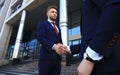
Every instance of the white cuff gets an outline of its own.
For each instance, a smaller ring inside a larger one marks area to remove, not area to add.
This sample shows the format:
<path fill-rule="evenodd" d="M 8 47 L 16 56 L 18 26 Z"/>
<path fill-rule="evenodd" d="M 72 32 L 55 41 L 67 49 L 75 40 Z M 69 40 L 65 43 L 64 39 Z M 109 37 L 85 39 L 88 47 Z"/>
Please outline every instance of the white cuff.
<path fill-rule="evenodd" d="M 100 61 L 103 57 L 103 56 L 93 50 L 88 46 L 86 50 L 86 52 L 91 59 Z"/>
<path fill-rule="evenodd" d="M 55 43 L 52 47 L 52 50 L 54 50 L 54 47 Z"/>
<path fill-rule="evenodd" d="M 71 53 L 70 46 L 67 46 L 67 48 L 69 52 L 70 53 Z"/>

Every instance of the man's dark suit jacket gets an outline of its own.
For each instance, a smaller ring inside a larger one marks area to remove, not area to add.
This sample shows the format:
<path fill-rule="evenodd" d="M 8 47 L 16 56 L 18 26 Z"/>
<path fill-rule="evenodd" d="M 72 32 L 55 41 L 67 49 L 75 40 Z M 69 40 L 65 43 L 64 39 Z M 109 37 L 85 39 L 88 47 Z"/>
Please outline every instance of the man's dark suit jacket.
<path fill-rule="evenodd" d="M 77 45 L 74 45 L 70 46 L 71 50 L 73 54 L 80 52 L 81 54 L 81 60 L 83 59 L 83 55 L 85 51 L 88 46 L 95 51 L 104 56 L 102 60 L 98 62 L 95 63 L 95 67 L 92 73 L 94 75 L 101 75 L 102 73 L 113 72 L 120 72 L 120 35 L 119 37 L 120 33 L 120 0 L 85 0 L 85 1 L 83 5 L 82 12 L 82 35 L 81 44 Z"/>
<path fill-rule="evenodd" d="M 40 23 L 39 21 L 37 32 L 37 37 L 40 43 L 41 43 L 40 54 L 39 59 L 42 60 L 50 60 L 48 61 L 55 60 L 61 60 L 61 56 L 58 55 L 55 51 L 56 50 L 52 50 L 53 45 L 58 43 L 62 43 L 61 35 L 61 31 L 59 27 L 58 26 L 59 32 L 58 36 L 57 37 L 53 27 L 52 26 L 50 22 L 46 21 L 41 21 Z"/>

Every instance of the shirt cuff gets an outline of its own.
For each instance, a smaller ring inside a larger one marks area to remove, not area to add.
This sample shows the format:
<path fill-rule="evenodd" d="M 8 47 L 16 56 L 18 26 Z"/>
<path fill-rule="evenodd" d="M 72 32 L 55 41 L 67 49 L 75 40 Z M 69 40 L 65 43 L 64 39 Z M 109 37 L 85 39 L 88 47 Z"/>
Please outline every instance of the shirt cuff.
<path fill-rule="evenodd" d="M 54 50 L 54 47 L 55 43 L 52 47 L 52 50 Z"/>
<path fill-rule="evenodd" d="M 71 53 L 70 46 L 67 46 L 67 48 L 69 52 L 70 53 Z"/>
<path fill-rule="evenodd" d="M 99 61 L 103 58 L 103 56 L 93 50 L 88 46 L 86 50 L 86 52 L 90 58 L 96 61 L 96 60 Z M 85 53 L 84 52 L 84 54 L 85 54 Z"/>

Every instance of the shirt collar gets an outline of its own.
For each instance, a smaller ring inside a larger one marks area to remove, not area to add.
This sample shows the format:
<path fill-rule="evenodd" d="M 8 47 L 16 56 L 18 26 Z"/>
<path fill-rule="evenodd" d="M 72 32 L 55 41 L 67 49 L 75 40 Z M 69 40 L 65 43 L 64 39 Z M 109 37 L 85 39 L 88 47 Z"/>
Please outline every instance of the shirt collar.
<path fill-rule="evenodd" d="M 50 23 L 53 22 L 55 23 L 56 22 L 49 19 L 46 20 L 50 22 Z"/>

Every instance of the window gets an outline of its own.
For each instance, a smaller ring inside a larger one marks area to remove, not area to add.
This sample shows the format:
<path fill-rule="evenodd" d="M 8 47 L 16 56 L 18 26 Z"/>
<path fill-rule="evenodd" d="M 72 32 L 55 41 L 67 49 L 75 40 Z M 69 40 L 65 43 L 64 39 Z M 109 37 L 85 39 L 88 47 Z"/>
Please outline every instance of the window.
<path fill-rule="evenodd" d="M 12 13 L 16 12 L 22 5 L 23 0 L 19 0 L 10 8 L 12 9 Z"/>
<path fill-rule="evenodd" d="M 68 29 L 69 33 L 69 37 L 72 36 L 82 33 L 80 31 L 80 10 L 76 10 L 78 11 L 71 12 L 69 15 L 69 19 L 68 17 L 69 23 L 69 31 Z"/>
<path fill-rule="evenodd" d="M 73 46 L 75 44 L 79 44 L 79 40 L 74 40 L 73 42 Z"/>
<path fill-rule="evenodd" d="M 80 34 L 80 26 L 79 25 L 73 28 L 69 29 L 69 36 L 74 36 L 72 35 Z"/>
<path fill-rule="evenodd" d="M 21 4 L 19 4 L 14 8 L 12 13 L 13 13 L 18 10 L 21 6 Z"/>
<path fill-rule="evenodd" d="M 0 16 L 1 14 L 3 9 L 4 3 L 5 0 L 0 0 Z"/>

